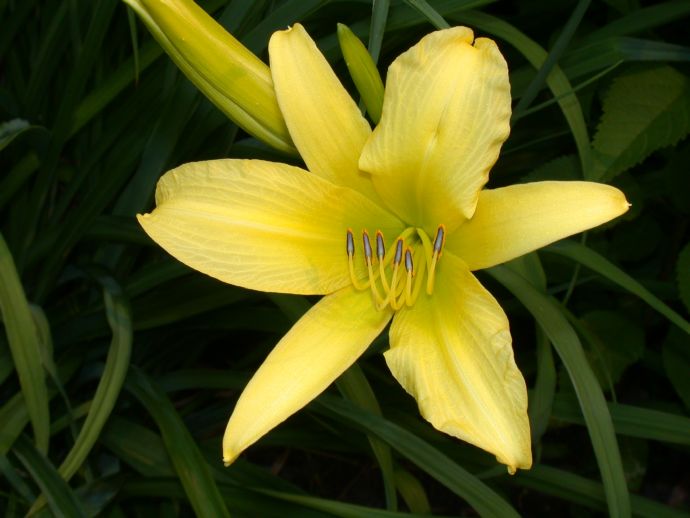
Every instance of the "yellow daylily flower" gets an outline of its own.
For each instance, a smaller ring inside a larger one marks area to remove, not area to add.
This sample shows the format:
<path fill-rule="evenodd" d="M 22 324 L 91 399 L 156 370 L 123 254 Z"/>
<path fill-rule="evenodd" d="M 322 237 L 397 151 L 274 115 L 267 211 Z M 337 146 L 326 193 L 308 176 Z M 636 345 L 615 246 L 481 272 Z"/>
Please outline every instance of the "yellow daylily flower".
<path fill-rule="evenodd" d="M 390 347 L 384 357 L 394 376 L 417 401 L 422 415 L 436 428 L 493 453 L 512 472 L 532 466 L 525 382 L 514 361 L 508 321 L 500 306 L 470 272 L 511 259 L 559 239 L 609 221 L 629 209 L 623 193 L 610 186 L 586 182 L 540 182 L 482 191 L 508 132 L 511 104 L 507 65 L 493 40 L 475 37 L 469 28 L 457 27 L 432 33 L 394 61 L 388 71 L 381 122 L 373 132 L 301 24 L 274 34 L 269 44 L 270 66 L 278 102 L 292 138 L 309 171 L 287 165 L 257 160 L 221 160 L 186 164 L 165 174 L 158 184 L 155 211 L 138 219 L 149 236 L 179 260 L 222 281 L 260 291 L 325 295 L 278 343 L 244 390 L 230 418 L 222 444 L 225 464 L 323 391 L 356 360 L 391 320 Z"/>

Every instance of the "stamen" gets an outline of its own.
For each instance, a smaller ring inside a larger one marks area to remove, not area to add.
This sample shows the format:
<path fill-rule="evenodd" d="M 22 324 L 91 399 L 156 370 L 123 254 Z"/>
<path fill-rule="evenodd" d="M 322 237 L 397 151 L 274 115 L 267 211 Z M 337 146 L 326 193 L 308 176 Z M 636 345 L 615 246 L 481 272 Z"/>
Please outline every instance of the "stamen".
<path fill-rule="evenodd" d="M 353 257 L 354 255 L 354 243 L 353 234 L 352 230 L 348 228 L 347 232 L 346 245 L 346 249 L 348 257 Z"/>
<path fill-rule="evenodd" d="M 385 266 L 384 262 L 386 253 L 384 240 L 382 232 L 378 229 L 376 235 L 377 257 L 379 265 L 379 276 L 385 293 L 388 294 L 390 290 L 390 288 L 385 272 Z M 386 298 L 385 304 L 387 302 L 388 296 Z"/>
<path fill-rule="evenodd" d="M 445 238 L 446 234 L 444 225 L 439 225 L 433 244 L 433 250 L 429 265 L 429 272 L 427 278 L 427 285 L 426 290 L 429 295 L 433 293 L 435 278 L 435 271 L 438 260 L 441 256 L 445 242 Z"/>
<path fill-rule="evenodd" d="M 414 274 L 414 266 L 412 254 L 412 250 L 408 247 L 405 252 L 405 268 L 407 273 L 405 287 L 405 302 L 408 306 L 412 306 L 412 281 Z"/>
<path fill-rule="evenodd" d="M 409 275 L 414 275 L 413 261 L 412 256 L 412 252 L 411 248 L 408 247 L 405 252 L 405 268 Z"/>
<path fill-rule="evenodd" d="M 355 272 L 354 263 L 354 251 L 355 251 L 353 235 L 352 230 L 348 228 L 346 238 L 346 249 L 348 257 L 349 273 L 350 273 L 351 281 L 356 290 L 360 291 L 366 289 L 369 285 L 360 283 Z"/>
<path fill-rule="evenodd" d="M 419 295 L 424 277 L 426 266 L 426 261 L 422 260 L 422 256 L 424 252 L 420 251 L 416 261 L 419 266 L 418 267 L 415 277 L 414 285 L 408 305 L 413 305 L 416 301 Z"/>
<path fill-rule="evenodd" d="M 437 253 L 439 257 L 442 255 L 442 250 L 445 243 L 445 225 L 440 225 L 437 230 L 436 237 L 434 241 L 434 253 Z"/>
<path fill-rule="evenodd" d="M 396 266 L 400 264 L 402 260 L 402 256 L 404 243 L 403 239 L 398 239 L 397 243 L 396 244 L 396 250 L 394 258 L 394 263 Z"/>
<path fill-rule="evenodd" d="M 376 234 L 377 252 L 377 259 L 381 262 L 383 262 L 385 255 L 385 245 L 384 241 L 383 236 L 380 230 L 377 230 Z"/>
<path fill-rule="evenodd" d="M 373 270 L 372 263 L 372 250 L 369 236 L 367 230 L 363 230 L 363 240 L 365 259 L 369 277 L 369 285 L 371 288 L 372 295 L 377 306 L 378 307 L 383 307 L 384 300 L 382 296 L 380 295 Z"/>
<path fill-rule="evenodd" d="M 393 310 L 400 309 L 402 302 L 399 305 L 397 299 L 398 297 L 398 273 L 400 265 L 402 261 L 404 242 L 403 238 L 399 238 L 396 243 L 395 252 L 393 262 L 393 271 L 390 286 L 388 291 L 388 295 L 385 302 L 390 304 Z"/>
<path fill-rule="evenodd" d="M 362 245 L 368 279 L 365 283 L 358 278 L 354 264 L 355 244 L 352 230 L 348 228 L 346 236 L 346 250 L 348 258 L 349 270 L 353 286 L 358 290 L 370 289 L 375 306 L 379 311 L 389 305 L 395 311 L 405 306 L 411 306 L 415 304 L 425 280 L 427 293 L 432 295 L 434 286 L 436 265 L 443 252 L 446 236 L 445 227 L 440 224 L 432 242 L 423 229 L 407 227 L 398 237 L 394 245 L 387 249 L 383 234 L 380 230 L 376 231 L 375 250 L 367 230 L 362 230 Z M 415 233 L 421 243 L 421 247 L 414 244 L 414 237 L 410 246 L 405 247 L 405 241 Z M 404 265 L 406 276 L 398 275 L 402 265 Z M 391 277 L 386 274 L 389 264 L 392 271 Z M 374 269 L 374 261 L 378 262 L 378 270 Z"/>
<path fill-rule="evenodd" d="M 369 236 L 367 230 L 363 230 L 363 240 L 365 259 L 368 265 L 369 264 L 370 264 L 372 260 L 372 250 L 370 241 Z"/>

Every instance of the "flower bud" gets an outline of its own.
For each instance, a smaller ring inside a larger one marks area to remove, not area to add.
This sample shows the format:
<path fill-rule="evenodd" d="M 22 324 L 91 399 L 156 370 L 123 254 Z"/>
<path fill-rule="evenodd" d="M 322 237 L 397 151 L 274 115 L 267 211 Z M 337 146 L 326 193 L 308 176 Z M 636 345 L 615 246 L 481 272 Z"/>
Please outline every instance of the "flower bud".
<path fill-rule="evenodd" d="M 139 16 L 155 38 L 184 74 L 225 114 L 247 132 L 275 148 L 291 153 L 296 153 L 277 102 L 269 67 L 230 34 L 210 16 L 191 0 L 124 0 Z"/>
<path fill-rule="evenodd" d="M 379 123 L 383 103 L 384 87 L 381 77 L 372 58 L 367 49 L 357 36 L 346 26 L 346 25 L 338 24 L 337 31 L 339 43 L 348 69 L 356 87 L 361 96 L 369 115 L 374 123 Z"/>

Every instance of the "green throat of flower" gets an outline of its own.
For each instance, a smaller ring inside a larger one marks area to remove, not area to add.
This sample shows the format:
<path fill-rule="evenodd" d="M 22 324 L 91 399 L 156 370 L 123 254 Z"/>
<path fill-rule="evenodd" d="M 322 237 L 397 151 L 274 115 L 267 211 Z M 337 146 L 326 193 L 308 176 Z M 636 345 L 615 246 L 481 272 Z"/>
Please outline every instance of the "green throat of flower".
<path fill-rule="evenodd" d="M 351 280 L 356 290 L 370 289 L 376 310 L 382 310 L 388 306 L 394 310 L 413 305 L 420 293 L 426 278 L 426 294 L 431 295 L 434 289 L 436 267 L 443 250 L 446 234 L 444 225 L 439 225 L 432 243 L 425 231 L 419 228 L 409 227 L 398 236 L 392 246 L 387 249 L 382 231 L 377 231 L 375 237 L 375 254 L 368 231 L 362 230 L 362 246 L 367 274 L 367 280 L 362 280 L 357 277 L 354 261 L 355 251 L 355 242 L 352 230 L 348 228 L 346 238 L 346 249 Z"/>

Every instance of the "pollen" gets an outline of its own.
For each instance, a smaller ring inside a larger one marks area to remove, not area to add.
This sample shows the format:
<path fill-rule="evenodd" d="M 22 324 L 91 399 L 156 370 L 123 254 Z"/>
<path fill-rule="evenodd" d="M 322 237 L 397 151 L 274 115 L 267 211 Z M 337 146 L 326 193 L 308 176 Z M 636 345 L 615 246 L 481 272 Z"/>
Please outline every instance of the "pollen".
<path fill-rule="evenodd" d="M 433 295 L 436 267 L 443 251 L 446 233 L 444 225 L 439 225 L 432 241 L 422 229 L 409 227 L 397 236 L 391 247 L 387 248 L 383 233 L 377 229 L 373 243 L 368 231 L 362 230 L 362 251 L 367 277 L 360 278 L 355 267 L 355 239 L 352 229 L 346 229 L 346 250 L 350 276 L 356 290 L 370 290 L 375 307 L 379 310 L 389 307 L 394 310 L 414 305 L 424 284 L 427 295 Z"/>

